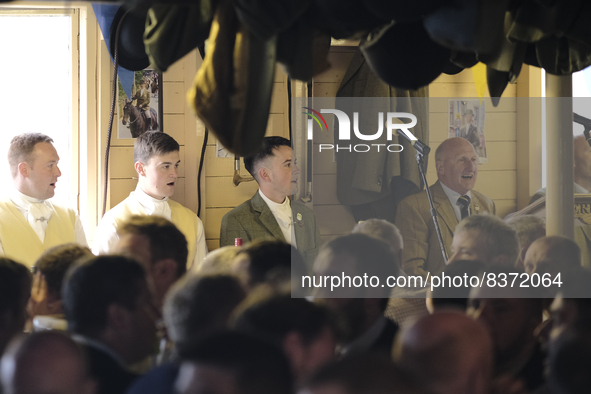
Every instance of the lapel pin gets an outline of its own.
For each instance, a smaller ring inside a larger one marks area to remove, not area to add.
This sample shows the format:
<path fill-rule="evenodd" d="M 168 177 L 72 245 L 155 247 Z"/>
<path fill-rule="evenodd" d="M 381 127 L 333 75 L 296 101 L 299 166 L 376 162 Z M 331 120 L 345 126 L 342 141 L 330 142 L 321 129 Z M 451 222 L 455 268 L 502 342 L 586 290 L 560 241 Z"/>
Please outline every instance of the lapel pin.
<path fill-rule="evenodd" d="M 297 213 L 297 214 L 296 216 L 298 221 L 301 221 L 302 219 L 302 215 L 301 213 Z"/>
<path fill-rule="evenodd" d="M 474 207 L 477 214 L 479 212 L 480 208 L 480 206 L 479 205 L 475 205 Z"/>

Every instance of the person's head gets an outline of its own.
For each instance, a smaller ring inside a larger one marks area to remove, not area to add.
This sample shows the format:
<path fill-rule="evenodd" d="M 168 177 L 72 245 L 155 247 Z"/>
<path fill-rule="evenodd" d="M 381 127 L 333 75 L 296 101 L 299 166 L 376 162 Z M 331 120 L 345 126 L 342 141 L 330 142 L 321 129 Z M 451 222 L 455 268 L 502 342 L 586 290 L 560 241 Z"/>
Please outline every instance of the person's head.
<path fill-rule="evenodd" d="M 375 323 L 383 314 L 387 305 L 391 289 L 387 286 L 382 287 L 387 281 L 388 277 L 398 275 L 398 259 L 392 252 L 389 245 L 384 242 L 364 234 L 351 234 L 346 236 L 338 237 L 324 246 L 319 253 L 314 263 L 314 277 L 331 279 L 316 294 L 317 298 L 335 312 L 338 318 L 342 320 L 345 330 L 343 340 L 346 344 L 359 336 Z M 366 284 L 358 282 L 366 275 Z M 334 285 L 334 291 L 330 290 Z"/>
<path fill-rule="evenodd" d="M 294 160 L 292 163 L 292 155 L 291 142 L 283 137 L 274 136 L 272 137 L 265 137 L 260 148 L 255 154 L 244 158 L 244 164 L 246 169 L 256 180 L 264 194 L 270 199 L 279 203 L 283 202 L 286 197 L 297 193 L 299 170 Z"/>
<path fill-rule="evenodd" d="M 134 143 L 134 156 L 135 168 L 139 176 L 139 185 L 144 192 L 155 199 L 163 199 L 167 197 L 171 197 L 174 193 L 178 175 L 178 168 L 180 164 L 179 144 L 170 135 L 157 131 L 148 131 L 137 138 Z"/>
<path fill-rule="evenodd" d="M 547 338 L 550 343 L 560 336 L 562 332 L 572 327 L 589 325 L 591 322 L 591 289 L 588 287 L 591 282 L 591 271 L 582 267 L 563 270 L 560 278 L 561 286 L 550 306 L 551 323 L 551 329 Z"/>
<path fill-rule="evenodd" d="M 523 281 L 523 271 L 502 267 L 487 267 L 487 280 L 493 274 L 498 280 L 498 286 L 493 282 L 485 280 L 481 287 L 473 287 L 471 293 L 468 314 L 484 324 L 487 328 L 493 340 L 497 372 L 503 372 L 527 360 L 537 342 L 535 331 L 542 320 L 543 310 L 543 299 L 540 292 L 517 285 L 518 281 Z M 504 274 L 508 285 L 516 278 L 514 286 L 500 286 L 503 282 L 502 276 Z"/>
<path fill-rule="evenodd" d="M 463 195 L 474 188 L 477 179 L 478 169 L 478 156 L 471 143 L 463 138 L 455 137 L 448 139 L 441 143 L 437 149 L 435 154 L 437 175 L 440 182 L 441 182 L 451 189 Z"/>
<path fill-rule="evenodd" d="M 45 282 L 47 291 L 45 296 L 46 300 L 42 304 L 46 307 L 36 310 L 36 314 L 41 315 L 54 315 L 63 313 L 61 293 L 62 285 L 67 272 L 72 265 L 80 259 L 89 258 L 93 257 L 92 252 L 87 248 L 75 243 L 68 243 L 53 247 L 45 251 L 37 260 L 34 265 L 35 272 L 40 276 L 40 280 Z"/>
<path fill-rule="evenodd" d="M 98 340 L 117 353 L 129 364 L 139 361 L 154 352 L 157 341 L 156 321 L 158 317 L 158 312 L 147 284 L 145 271 L 139 263 L 122 256 L 99 256 L 74 267 L 70 272 L 63 287 L 63 306 L 69 330 L 74 333 Z"/>
<path fill-rule="evenodd" d="M 392 360 L 385 356 L 375 354 L 348 356 L 341 360 L 330 364 L 323 368 L 311 377 L 298 392 L 298 394 L 388 394 L 394 393 L 401 394 L 421 394 L 425 392 L 398 366 Z"/>
<path fill-rule="evenodd" d="M 585 138 L 582 134 L 574 137 L 574 181 L 580 184 L 589 184 L 591 181 L 591 147 Z"/>
<path fill-rule="evenodd" d="M 424 383 L 429 392 L 436 394 L 481 394 L 489 393 L 493 369 L 493 354 L 492 340 L 484 327 L 464 314 L 456 311 L 444 311 L 422 317 L 413 324 L 405 328 L 397 339 L 393 349 L 393 355 L 398 364 L 414 378 Z"/>
<path fill-rule="evenodd" d="M 573 327 L 561 334 L 551 346 L 548 357 L 548 371 L 547 384 L 552 393 L 561 394 L 577 394 L 589 392 L 589 387 L 591 387 L 591 375 L 589 372 L 591 369 L 591 333 L 588 326 L 586 327 Z"/>
<path fill-rule="evenodd" d="M 485 213 L 478 215 L 472 215 L 462 220 L 456 227 L 453 238 L 451 248 L 451 255 L 447 263 L 457 260 L 478 260 L 487 265 L 508 265 L 513 266 L 517 259 L 519 251 L 519 247 L 515 231 L 511 228 L 499 218 L 490 214 Z"/>
<path fill-rule="evenodd" d="M 203 338 L 195 347 L 192 352 L 184 357 L 175 385 L 178 394 L 292 394 L 292 379 L 288 361 L 280 349 L 266 342 L 238 332 L 222 332 Z"/>
<path fill-rule="evenodd" d="M 186 272 L 188 250 L 186 238 L 180 230 L 170 221 L 160 216 L 133 215 L 117 229 L 119 240 L 113 253 L 121 254 L 132 258 L 141 263 L 146 271 L 149 281 L 154 287 L 158 301 L 162 301 L 170 286 Z"/>
<path fill-rule="evenodd" d="M 6 345 L 12 336 L 24 329 L 27 316 L 26 311 L 26 307 L 31 291 L 31 276 L 29 270 L 23 265 L 6 258 L 0 258 L 0 353 L 1 355 Z"/>
<path fill-rule="evenodd" d="M 389 244 L 392 251 L 400 260 L 402 260 L 403 240 L 402 236 L 398 228 L 394 224 L 382 219 L 370 219 L 358 223 L 353 229 L 352 233 L 358 233 L 365 234 L 383 241 Z"/>
<path fill-rule="evenodd" d="M 233 270 L 233 262 L 236 257 L 241 251 L 243 247 L 239 247 L 228 245 L 209 252 L 199 267 L 199 273 L 202 274 L 216 273 L 221 274 L 230 274 Z"/>
<path fill-rule="evenodd" d="M 222 330 L 228 327 L 230 315 L 234 309 L 245 298 L 245 293 L 238 280 L 230 275 L 202 275 L 188 274 L 173 285 L 164 302 L 163 317 L 170 339 L 175 342 L 176 349 L 181 356 L 191 351 L 196 342 L 206 335 L 216 331 Z"/>
<path fill-rule="evenodd" d="M 44 200 L 53 197 L 55 193 L 56 182 L 61 175 L 61 172 L 58 166 L 59 158 L 56 150 L 53 145 L 53 140 L 49 137 L 40 133 L 25 133 L 14 137 L 11 141 L 8 153 L 8 160 L 14 184 L 17 190 L 26 195 L 37 199 Z"/>
<path fill-rule="evenodd" d="M 523 216 L 512 217 L 506 220 L 507 224 L 516 231 L 516 233 L 520 249 L 519 257 L 516 264 L 519 268 L 524 269 L 524 263 L 525 255 L 530 245 L 537 239 L 545 236 L 546 232 L 545 222 L 542 218 L 532 215 L 521 215 Z"/>
<path fill-rule="evenodd" d="M 558 272 L 568 268 L 575 268 L 581 266 L 581 252 L 579 246 L 573 241 L 565 237 L 559 236 L 545 236 L 534 241 L 530 246 L 525 256 L 524 263 L 524 270 L 530 275 L 537 273 L 541 276 L 547 272 L 554 278 Z"/>
<path fill-rule="evenodd" d="M 333 359 L 336 343 L 333 323 L 328 310 L 323 307 L 301 298 L 292 298 L 290 294 L 280 295 L 259 295 L 255 290 L 239 307 L 236 312 L 237 316 L 234 323 L 234 329 L 270 341 L 284 350 L 290 362 L 295 379 L 301 381 L 326 363 Z"/>
<path fill-rule="evenodd" d="M 52 331 L 45 331 L 17 337 L 11 342 L 2 358 L 0 366 L 0 375 L 4 394 L 92 394 L 96 392 L 95 382 L 89 377 L 85 358 L 77 344 L 70 338 L 63 333 Z"/>
<path fill-rule="evenodd" d="M 259 284 L 266 283 L 276 277 L 284 277 L 289 278 L 291 271 L 291 266 L 292 250 L 290 244 L 277 239 L 260 239 L 252 242 L 247 245 L 239 252 L 234 260 L 234 272 L 241 277 L 249 290 Z"/>
<path fill-rule="evenodd" d="M 470 278 L 479 275 L 485 271 L 485 265 L 479 261 L 475 260 L 456 260 L 449 263 L 443 270 L 443 274 L 451 278 L 450 281 L 444 280 L 440 287 L 436 287 L 428 292 L 427 305 L 428 310 L 432 313 L 452 309 L 465 313 L 469 305 L 469 298 L 471 287 Z M 460 280 L 454 278 L 461 278 L 461 284 Z"/>

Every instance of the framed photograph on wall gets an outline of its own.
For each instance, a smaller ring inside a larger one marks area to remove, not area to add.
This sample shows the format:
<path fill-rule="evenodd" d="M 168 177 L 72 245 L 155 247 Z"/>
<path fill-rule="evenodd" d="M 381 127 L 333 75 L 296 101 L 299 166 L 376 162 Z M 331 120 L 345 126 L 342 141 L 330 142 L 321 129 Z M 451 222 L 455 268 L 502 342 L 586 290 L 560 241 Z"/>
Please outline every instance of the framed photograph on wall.
<path fill-rule="evenodd" d="M 133 139 L 149 130 L 163 131 L 162 88 L 162 76 L 160 72 L 152 69 L 145 69 L 134 73 L 134 79 L 131 99 L 128 98 L 123 89 L 120 82 L 118 82 L 117 103 L 117 139 Z"/>
<path fill-rule="evenodd" d="M 452 100 L 449 100 L 449 119 L 448 138 L 459 137 L 466 139 L 473 145 L 475 150 L 479 157 L 479 164 L 487 163 L 487 156 L 486 141 L 484 129 L 485 121 L 485 102 L 480 103 L 479 100 Z"/>

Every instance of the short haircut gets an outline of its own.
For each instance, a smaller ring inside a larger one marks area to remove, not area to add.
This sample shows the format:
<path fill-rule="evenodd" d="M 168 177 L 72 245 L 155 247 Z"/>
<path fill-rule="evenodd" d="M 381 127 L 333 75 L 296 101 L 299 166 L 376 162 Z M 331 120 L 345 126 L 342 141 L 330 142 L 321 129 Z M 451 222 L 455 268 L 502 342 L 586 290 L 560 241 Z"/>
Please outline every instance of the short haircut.
<path fill-rule="evenodd" d="M 162 155 L 180 150 L 180 146 L 171 136 L 160 131 L 149 131 L 137 137 L 134 143 L 134 162 L 140 162 L 147 164 L 152 157 Z"/>
<path fill-rule="evenodd" d="M 436 161 L 440 161 L 444 159 L 443 156 L 445 152 L 453 146 L 457 146 L 459 144 L 463 143 L 467 143 L 471 145 L 469 141 L 466 139 L 459 137 L 453 137 L 445 140 L 440 144 L 436 150 L 435 155 L 435 159 Z"/>
<path fill-rule="evenodd" d="M 19 163 L 23 162 L 32 163 L 32 154 L 37 143 L 47 142 L 48 143 L 53 143 L 53 139 L 44 134 L 38 133 L 26 133 L 15 136 L 11 141 L 8 153 L 8 161 L 11 171 L 12 177 L 15 178 L 17 174 Z"/>
<path fill-rule="evenodd" d="M 545 261 L 551 262 L 558 265 L 560 267 L 566 267 L 575 268 L 581 266 L 581 252 L 580 248 L 573 240 L 560 236 L 546 236 L 534 241 L 536 244 L 541 243 L 547 246 L 547 251 L 545 257 Z"/>
<path fill-rule="evenodd" d="M 363 394 L 367 393 L 378 394 L 387 394 L 391 393 L 404 394 L 419 394 L 424 393 L 411 379 L 408 375 L 399 368 L 389 357 L 378 354 L 360 354 L 346 357 L 339 361 L 329 364 L 318 371 L 308 380 L 304 387 L 311 388 L 333 385 L 341 388 L 341 392 L 353 394 Z"/>
<path fill-rule="evenodd" d="M 69 268 L 80 259 L 93 257 L 92 252 L 87 248 L 75 243 L 69 243 L 58 245 L 46 250 L 35 262 L 34 266 L 44 277 L 47 284 L 47 290 L 61 299 L 61 289 L 64 278 Z"/>
<path fill-rule="evenodd" d="M 57 348 L 60 353 L 57 357 L 64 357 L 64 353 L 76 357 L 81 365 L 81 369 L 86 376 L 88 372 L 86 360 L 86 356 L 81 346 L 74 341 L 67 333 L 55 330 L 45 330 L 28 334 L 21 334 L 13 339 L 9 344 L 2 358 L 3 363 L 9 364 L 13 364 L 16 370 L 25 370 L 29 368 L 28 361 L 39 356 L 39 352 L 46 352 L 40 357 L 47 357 L 47 351 L 54 353 Z M 13 374 L 18 372 L 11 368 Z"/>
<path fill-rule="evenodd" d="M 212 251 L 208 253 L 199 267 L 199 273 L 202 274 L 207 273 L 228 274 L 233 271 L 233 259 L 241 252 L 242 248 L 231 245 L 228 245 Z"/>
<path fill-rule="evenodd" d="M 325 245 L 321 250 L 315 262 L 315 266 L 322 258 L 329 257 L 326 255 L 339 256 L 348 255 L 354 259 L 355 263 L 353 268 L 353 272 L 346 271 L 342 274 L 350 277 L 367 275 L 367 277 L 377 276 L 380 283 L 386 283 L 389 276 L 398 276 L 399 272 L 399 264 L 398 257 L 391 250 L 389 245 L 385 242 L 364 234 L 351 234 L 336 238 Z M 384 299 L 382 304 L 384 311 L 387 305 L 390 291 L 386 286 L 382 290 Z"/>
<path fill-rule="evenodd" d="M 7 258 L 0 257 L 0 331 L 4 328 L 2 318 L 8 314 L 14 318 L 24 313 L 27 301 L 30 295 L 31 281 L 31 275 L 29 271 L 25 266 Z"/>
<path fill-rule="evenodd" d="M 376 218 L 363 221 L 357 224 L 351 233 L 362 233 L 381 240 L 389 244 L 393 252 L 396 253 L 403 249 L 403 238 L 398 228 L 394 224 L 382 219 L 374 219 Z"/>
<path fill-rule="evenodd" d="M 446 276 L 455 277 L 463 277 L 467 274 L 467 287 L 457 287 L 452 284 L 451 288 L 446 281 L 445 286 L 435 287 L 432 293 L 432 303 L 435 310 L 455 308 L 465 312 L 469 305 L 469 297 L 471 288 L 470 283 L 471 276 L 478 276 L 485 270 L 485 265 L 479 261 L 475 261 L 457 260 L 450 263 L 444 268 L 443 272 Z"/>
<path fill-rule="evenodd" d="M 136 308 L 141 289 L 141 282 L 145 281 L 146 275 L 142 266 L 134 260 L 121 256 L 99 256 L 74 267 L 67 278 L 63 290 L 63 306 L 69 330 L 74 333 L 94 337 L 98 336 L 107 326 L 107 313 L 109 306 L 115 304 L 132 311 Z"/>
<path fill-rule="evenodd" d="M 170 221 L 160 216 L 154 215 L 132 215 L 129 219 L 120 226 L 117 231 L 119 236 L 127 234 L 142 236 L 146 237 L 150 246 L 151 264 L 169 258 L 173 260 L 177 263 L 177 277 L 181 277 L 186 271 L 188 252 L 187 240 L 182 232 Z"/>
<path fill-rule="evenodd" d="M 247 171 L 258 181 L 258 177 L 256 168 L 259 163 L 264 160 L 271 156 L 275 156 L 273 150 L 278 148 L 282 146 L 288 146 L 291 150 L 291 142 L 284 137 L 274 136 L 269 137 L 264 137 L 263 141 L 261 146 L 256 153 L 244 158 L 244 165 Z"/>
<path fill-rule="evenodd" d="M 546 228 L 545 221 L 540 217 L 533 215 L 523 215 L 521 216 L 512 217 L 506 220 L 507 224 L 516 231 L 516 235 L 519 243 L 520 248 L 528 246 L 537 239 L 546 236 Z"/>
<path fill-rule="evenodd" d="M 191 353 L 185 356 L 185 360 L 191 363 L 225 370 L 234 376 L 237 385 L 240 389 L 240 394 L 291 394 L 293 381 L 289 363 L 286 357 L 279 348 L 265 341 L 237 332 L 221 332 L 203 338 L 195 347 Z"/>
<path fill-rule="evenodd" d="M 291 245 L 285 242 L 277 239 L 259 239 L 249 244 L 240 252 L 239 256 L 243 254 L 247 256 L 249 261 L 248 268 L 248 286 L 253 287 L 259 284 L 267 282 L 271 277 L 291 275 Z"/>
<path fill-rule="evenodd" d="M 176 344 L 177 350 L 181 356 L 190 351 L 193 345 L 202 337 L 215 331 L 227 328 L 230 315 L 234 309 L 245 297 L 245 293 L 238 280 L 230 275 L 202 275 L 188 274 L 172 286 L 165 298 L 163 310 L 163 316 L 170 337 Z"/>
<path fill-rule="evenodd" d="M 326 244 L 324 248 L 334 254 L 347 254 L 354 258 L 355 262 L 355 272 L 345 273 L 351 275 L 362 275 L 366 273 L 369 275 L 385 274 L 398 275 L 398 258 L 391 251 L 389 246 L 386 242 L 360 233 L 338 237 Z"/>
<path fill-rule="evenodd" d="M 291 332 L 297 332 L 301 337 L 306 345 L 310 344 L 317 339 L 325 328 L 334 329 L 334 325 L 329 310 L 322 306 L 311 302 L 303 298 L 292 298 L 290 294 L 276 295 L 261 299 L 254 291 L 238 309 L 234 327 L 239 331 L 271 341 L 278 346 L 282 346 L 284 338 Z"/>
<path fill-rule="evenodd" d="M 456 226 L 455 233 L 463 231 L 478 231 L 480 236 L 484 237 L 487 248 L 487 254 L 490 259 L 503 255 L 507 256 L 512 264 L 516 263 L 519 253 L 519 246 L 515 230 L 514 230 L 499 218 L 493 215 L 486 213 L 476 215 L 472 215 L 464 219 Z"/>

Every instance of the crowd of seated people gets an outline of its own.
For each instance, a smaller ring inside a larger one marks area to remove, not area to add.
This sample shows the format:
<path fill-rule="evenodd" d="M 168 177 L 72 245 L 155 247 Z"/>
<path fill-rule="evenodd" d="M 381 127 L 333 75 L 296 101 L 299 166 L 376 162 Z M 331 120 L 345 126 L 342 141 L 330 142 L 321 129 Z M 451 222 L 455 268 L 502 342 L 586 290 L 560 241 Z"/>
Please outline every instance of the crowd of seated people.
<path fill-rule="evenodd" d="M 452 138 L 441 144 L 435 155 L 438 180 L 433 187 L 447 258 L 441 252 L 423 194 L 402 200 L 395 224 L 381 219 L 368 219 L 321 246 L 313 212 L 301 204 L 290 205 L 289 196 L 297 186 L 298 166 L 291 167 L 290 141 L 273 136 L 247 165 L 261 187 L 249 203 L 229 213 L 222 222 L 227 244 L 236 235 L 244 238 L 244 245 L 222 247 L 208 254 L 201 221 L 185 208 L 168 200 L 174 191 L 180 149 L 170 136 L 150 135 L 136 142 L 138 189 L 103 221 L 104 238 L 95 256 L 86 245 L 77 214 L 48 202 L 60 174 L 57 153 L 47 136 L 31 134 L 13 140 L 11 168 L 17 189 L 8 201 L 0 201 L 0 271 L 0 394 L 429 394 L 575 394 L 591 392 L 591 272 L 578 243 L 560 236 L 547 236 L 543 219 L 518 214 L 505 221 L 495 216 L 495 202 L 474 190 L 478 172 L 477 159 L 470 143 Z"/>
<path fill-rule="evenodd" d="M 403 247 L 396 225 L 374 218 L 351 230 L 351 234 L 332 239 L 321 249 L 310 273 L 298 251 L 282 240 L 267 239 L 211 252 L 197 271 L 185 269 L 187 250 L 184 235 L 168 220 L 155 216 L 131 216 L 120 231 L 131 236 L 117 248 L 117 253 L 94 256 L 87 248 L 71 243 L 50 248 L 35 262 L 33 275 L 24 265 L 6 258 L 0 259 L 0 376 L 2 394 L 47 393 L 119 394 L 154 393 L 285 394 L 430 393 L 500 394 L 537 393 L 568 394 L 589 392 L 591 385 L 591 301 L 585 288 L 591 281 L 591 272 L 581 266 L 579 246 L 563 237 L 532 237 L 540 223 L 535 219 L 505 222 L 489 214 L 468 217 L 460 222 L 452 239 L 453 253 L 441 275 L 464 278 L 492 274 L 525 276 L 561 273 L 564 286 L 550 286 L 535 293 L 519 286 L 501 287 L 487 281 L 478 286 L 441 287 L 398 294 L 388 286 L 364 286 L 336 289 L 297 285 L 304 275 L 315 277 L 347 276 L 412 277 L 401 272 Z M 385 310 L 410 307 L 392 302 L 392 294 L 414 295 L 415 312 L 395 322 Z M 140 237 L 145 247 L 134 247 L 133 237 Z"/>

